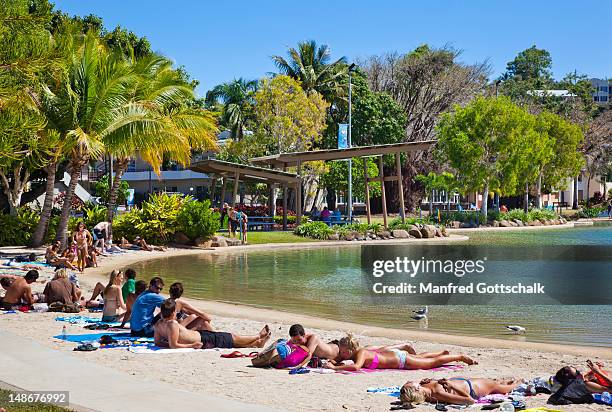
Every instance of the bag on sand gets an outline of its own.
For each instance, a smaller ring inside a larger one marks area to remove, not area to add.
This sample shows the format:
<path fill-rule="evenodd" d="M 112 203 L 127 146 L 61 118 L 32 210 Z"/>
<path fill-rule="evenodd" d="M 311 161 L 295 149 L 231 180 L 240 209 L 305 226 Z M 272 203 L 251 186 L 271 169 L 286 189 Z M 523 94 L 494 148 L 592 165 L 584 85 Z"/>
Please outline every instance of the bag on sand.
<path fill-rule="evenodd" d="M 582 404 L 594 402 L 593 398 L 586 386 L 584 380 L 580 379 L 574 379 L 568 384 L 564 386 L 548 398 L 547 403 L 555 405 Z"/>
<path fill-rule="evenodd" d="M 308 363 L 311 357 L 306 347 L 300 345 L 296 345 L 280 338 L 278 341 L 267 347 L 251 360 L 254 367 L 274 367 L 280 369 L 287 368 L 300 367 Z"/>

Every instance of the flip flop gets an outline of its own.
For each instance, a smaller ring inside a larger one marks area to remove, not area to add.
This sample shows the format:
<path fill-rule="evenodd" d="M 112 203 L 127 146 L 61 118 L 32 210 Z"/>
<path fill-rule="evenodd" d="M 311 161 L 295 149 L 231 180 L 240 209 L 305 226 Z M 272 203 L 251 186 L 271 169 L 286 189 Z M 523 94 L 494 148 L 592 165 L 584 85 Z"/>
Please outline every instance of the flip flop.
<path fill-rule="evenodd" d="M 306 368 L 302 367 L 296 367 L 298 368 L 291 369 L 289 372 L 290 375 L 301 374 L 305 374 L 310 373 L 310 370 Z"/>
<path fill-rule="evenodd" d="M 251 352 L 247 355 L 246 356 L 250 358 L 256 357 L 259 353 L 259 352 L 254 351 L 252 352 Z"/>
<path fill-rule="evenodd" d="M 224 354 L 220 355 L 222 359 L 223 358 L 241 358 L 246 357 L 248 356 L 238 351 L 235 351 L 228 354 Z"/>

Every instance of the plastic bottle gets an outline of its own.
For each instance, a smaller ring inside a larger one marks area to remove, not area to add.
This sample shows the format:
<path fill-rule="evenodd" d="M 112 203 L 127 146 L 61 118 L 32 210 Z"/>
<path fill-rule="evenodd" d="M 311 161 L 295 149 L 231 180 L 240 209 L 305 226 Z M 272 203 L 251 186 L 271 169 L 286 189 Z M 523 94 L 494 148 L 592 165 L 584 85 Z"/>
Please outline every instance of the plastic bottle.
<path fill-rule="evenodd" d="M 65 325 L 62 328 L 62 332 L 61 334 L 62 340 L 66 340 L 67 333 L 67 329 Z"/>
<path fill-rule="evenodd" d="M 515 412 L 515 409 L 512 403 L 510 402 L 505 402 L 501 404 L 499 410 L 501 412 Z"/>

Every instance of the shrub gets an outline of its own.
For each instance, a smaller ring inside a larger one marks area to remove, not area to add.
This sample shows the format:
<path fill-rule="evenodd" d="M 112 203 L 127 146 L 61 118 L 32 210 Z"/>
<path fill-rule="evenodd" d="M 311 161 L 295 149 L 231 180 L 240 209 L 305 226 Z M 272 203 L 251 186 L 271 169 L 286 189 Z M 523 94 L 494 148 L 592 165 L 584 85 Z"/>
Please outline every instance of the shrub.
<path fill-rule="evenodd" d="M 557 214 L 552 210 L 548 209 L 533 209 L 529 211 L 527 215 L 528 221 L 541 220 L 554 220 L 558 218 Z"/>
<path fill-rule="evenodd" d="M 89 203 L 84 205 L 82 209 L 83 213 L 83 220 L 87 228 L 91 230 L 94 226 L 100 222 L 105 221 L 107 217 L 107 208 L 103 206 Z"/>
<path fill-rule="evenodd" d="M 606 208 L 600 207 L 584 207 L 577 213 L 577 217 L 582 218 L 594 218 L 599 216 L 605 209 Z"/>
<path fill-rule="evenodd" d="M 220 214 L 212 210 L 210 206 L 210 201 L 206 200 L 201 202 L 196 200 L 190 200 L 185 202 L 178 214 L 176 219 L 177 225 L 177 230 L 183 233 L 192 240 L 201 237 L 206 239 L 210 239 L 220 227 Z"/>
<path fill-rule="evenodd" d="M 501 213 L 499 217 L 500 220 L 519 220 L 524 222 L 528 222 L 528 215 L 521 209 L 513 209 L 505 213 Z"/>
<path fill-rule="evenodd" d="M 31 236 L 35 229 L 40 218 L 39 213 L 27 207 L 20 207 L 16 216 L 0 214 L 0 246 L 21 246 L 29 244 Z"/>
<path fill-rule="evenodd" d="M 301 225 L 294 229 L 294 234 L 304 237 L 311 237 L 311 238 L 324 240 L 329 238 L 334 232 L 325 222 L 317 221 L 312 222 L 308 222 Z"/>

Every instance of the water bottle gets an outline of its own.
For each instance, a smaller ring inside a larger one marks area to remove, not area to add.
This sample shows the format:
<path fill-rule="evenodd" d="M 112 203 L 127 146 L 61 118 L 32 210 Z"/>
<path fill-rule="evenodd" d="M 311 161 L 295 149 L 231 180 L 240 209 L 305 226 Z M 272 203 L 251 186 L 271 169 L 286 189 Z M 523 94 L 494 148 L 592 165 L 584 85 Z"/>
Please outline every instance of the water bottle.
<path fill-rule="evenodd" d="M 66 326 L 65 324 L 62 328 L 62 332 L 61 334 L 62 340 L 66 340 L 67 335 L 67 331 Z"/>
<path fill-rule="evenodd" d="M 500 406 L 499 411 L 502 412 L 515 412 L 515 409 L 512 403 L 510 402 L 503 402 Z"/>

